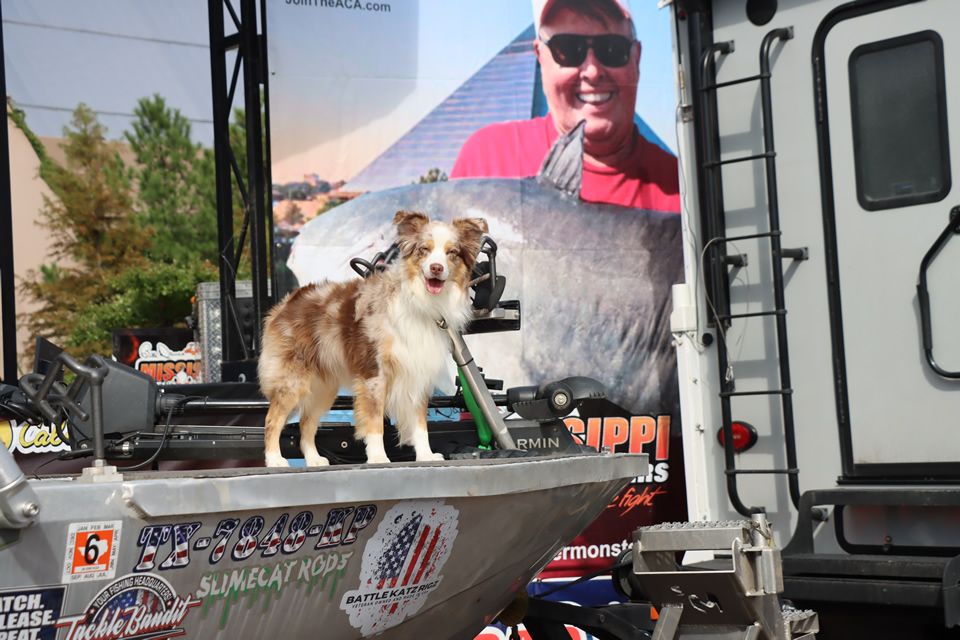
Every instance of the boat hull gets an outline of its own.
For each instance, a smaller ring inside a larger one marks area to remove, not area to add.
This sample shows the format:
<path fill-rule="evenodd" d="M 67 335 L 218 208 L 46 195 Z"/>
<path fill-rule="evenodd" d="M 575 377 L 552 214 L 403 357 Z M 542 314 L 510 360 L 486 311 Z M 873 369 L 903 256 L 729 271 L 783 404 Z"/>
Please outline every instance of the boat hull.
<path fill-rule="evenodd" d="M 330 467 L 315 469 L 242 469 L 184 473 L 128 473 L 120 481 L 84 483 L 73 477 L 30 481 L 42 510 L 35 523 L 24 530 L 0 532 L 0 633 L 12 638 L 67 638 L 251 638 L 323 636 L 341 638 L 475 637 L 565 545 L 586 528 L 632 478 L 647 472 L 645 455 L 614 454 L 540 458 Z"/>

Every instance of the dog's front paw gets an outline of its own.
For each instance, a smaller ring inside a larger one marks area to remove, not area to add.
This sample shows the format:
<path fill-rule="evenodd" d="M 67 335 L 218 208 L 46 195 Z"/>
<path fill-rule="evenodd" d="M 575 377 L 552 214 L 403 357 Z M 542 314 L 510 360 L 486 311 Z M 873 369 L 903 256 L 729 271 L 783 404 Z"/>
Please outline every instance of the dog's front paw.
<path fill-rule="evenodd" d="M 289 467 L 289 463 L 281 454 L 277 453 L 265 453 L 265 463 L 267 467 Z"/>
<path fill-rule="evenodd" d="M 439 453 L 431 453 L 426 454 L 422 455 L 418 455 L 416 459 L 418 461 L 441 461 L 445 460 L 443 454 Z"/>
<path fill-rule="evenodd" d="M 384 454 L 374 454 L 372 455 L 368 455 L 367 460 L 367 464 L 390 463 L 389 458 Z"/>
<path fill-rule="evenodd" d="M 329 462 L 327 458 L 318 454 L 305 454 L 305 465 L 309 467 L 328 466 Z"/>

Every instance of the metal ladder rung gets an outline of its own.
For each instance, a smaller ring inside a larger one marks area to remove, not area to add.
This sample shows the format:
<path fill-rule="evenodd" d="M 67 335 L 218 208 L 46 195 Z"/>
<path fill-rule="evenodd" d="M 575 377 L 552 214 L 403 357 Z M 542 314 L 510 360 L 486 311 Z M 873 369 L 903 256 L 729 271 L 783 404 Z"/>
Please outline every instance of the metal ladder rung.
<path fill-rule="evenodd" d="M 725 87 L 737 85 L 772 77 L 772 73 L 761 73 L 756 75 L 733 80 L 720 83 L 716 83 L 702 87 L 699 91 L 705 92 L 714 90 Z"/>
<path fill-rule="evenodd" d="M 729 470 L 725 470 L 725 474 L 729 475 L 752 474 L 777 474 L 796 475 L 799 473 L 799 469 L 795 468 L 790 468 L 786 469 L 749 469 Z"/>
<path fill-rule="evenodd" d="M 712 168 L 732 164 L 759 159 L 774 158 L 776 157 L 776 152 L 766 152 L 727 160 L 720 160 L 703 163 L 703 168 Z"/>
<path fill-rule="evenodd" d="M 752 391 L 730 392 L 722 392 L 719 394 L 721 398 L 725 397 L 759 395 L 791 395 L 794 391 L 788 388 L 789 389 L 770 390 Z"/>
<path fill-rule="evenodd" d="M 735 314 L 730 314 L 717 316 L 717 320 L 726 320 L 742 318 L 766 316 L 784 316 L 788 313 L 786 309 L 780 309 L 776 310 L 765 311 Z"/>
<path fill-rule="evenodd" d="M 774 237 L 778 237 L 782 235 L 782 231 L 778 230 L 773 231 L 747 235 L 730 237 L 716 237 L 711 241 L 720 242 L 730 242 L 734 241 L 754 239 Z"/>

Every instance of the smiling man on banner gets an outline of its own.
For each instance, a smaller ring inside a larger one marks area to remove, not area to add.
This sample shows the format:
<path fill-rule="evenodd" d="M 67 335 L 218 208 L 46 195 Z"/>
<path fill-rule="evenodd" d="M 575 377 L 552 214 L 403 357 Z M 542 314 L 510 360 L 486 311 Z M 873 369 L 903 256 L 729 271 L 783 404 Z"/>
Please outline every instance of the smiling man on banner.
<path fill-rule="evenodd" d="M 474 133 L 462 147 L 450 178 L 479 177 L 524 177 L 536 175 L 547 152 L 557 138 L 571 131 L 581 121 L 586 121 L 582 200 L 660 211 L 680 212 L 677 159 L 639 134 L 634 119 L 638 88 L 641 48 L 626 0 L 534 0 L 534 17 L 537 37 L 533 45 L 541 70 L 542 84 L 550 112 L 545 117 L 489 125 Z"/>

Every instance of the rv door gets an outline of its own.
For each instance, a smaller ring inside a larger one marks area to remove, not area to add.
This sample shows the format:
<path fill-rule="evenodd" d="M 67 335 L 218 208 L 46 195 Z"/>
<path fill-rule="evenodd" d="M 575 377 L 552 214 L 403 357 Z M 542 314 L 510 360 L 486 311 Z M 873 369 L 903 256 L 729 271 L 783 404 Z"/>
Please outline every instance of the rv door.
<path fill-rule="evenodd" d="M 960 235 L 949 231 L 932 253 L 960 201 L 953 169 L 960 161 L 960 4 L 953 0 L 932 0 L 925 2 L 877 3 L 836 12 L 821 27 L 813 58 L 821 56 L 819 81 L 825 89 L 819 103 L 824 220 L 832 270 L 830 281 L 834 359 L 845 476 L 867 478 L 960 477 L 960 380 L 940 374 L 960 371 Z M 935 372 L 924 352 L 920 298 L 917 287 L 922 262 L 928 253 L 929 322 L 933 356 L 941 372 Z"/>

